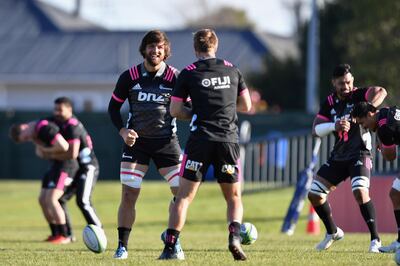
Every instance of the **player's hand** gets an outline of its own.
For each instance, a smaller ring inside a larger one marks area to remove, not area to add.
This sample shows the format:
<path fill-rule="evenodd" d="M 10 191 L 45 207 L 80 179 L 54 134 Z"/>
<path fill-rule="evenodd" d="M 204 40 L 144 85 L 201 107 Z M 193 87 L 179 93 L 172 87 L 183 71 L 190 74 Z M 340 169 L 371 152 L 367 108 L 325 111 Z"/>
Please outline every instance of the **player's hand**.
<path fill-rule="evenodd" d="M 335 126 L 335 130 L 338 132 L 342 131 L 347 132 L 350 130 L 350 126 L 351 126 L 350 122 L 344 119 L 339 119 L 341 120 L 336 121 Z"/>
<path fill-rule="evenodd" d="M 139 137 L 137 133 L 132 129 L 123 128 L 120 130 L 120 134 L 126 144 L 131 147 L 135 144 L 137 138 Z"/>

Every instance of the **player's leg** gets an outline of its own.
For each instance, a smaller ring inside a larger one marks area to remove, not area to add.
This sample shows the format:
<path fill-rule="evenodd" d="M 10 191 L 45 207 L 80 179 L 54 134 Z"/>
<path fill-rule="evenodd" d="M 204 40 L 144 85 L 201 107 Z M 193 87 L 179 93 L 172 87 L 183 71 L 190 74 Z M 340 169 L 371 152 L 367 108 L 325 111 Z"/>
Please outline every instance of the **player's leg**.
<path fill-rule="evenodd" d="M 59 202 L 64 211 L 66 220 L 67 234 L 68 236 L 71 240 L 73 242 L 75 241 L 75 237 L 73 235 L 72 224 L 67 205 L 67 203 L 73 196 L 76 192 L 76 177 L 75 177 L 73 182 L 72 183 L 66 190 L 63 195 L 59 200 Z"/>
<path fill-rule="evenodd" d="M 379 252 L 379 247 L 381 247 L 381 244 L 379 236 L 376 225 L 376 217 L 374 205 L 371 199 L 369 194 L 370 178 L 370 172 L 372 167 L 372 163 L 370 157 L 366 156 L 351 163 L 350 168 L 350 173 L 352 189 L 353 194 L 359 206 L 362 215 L 369 229 L 371 237 L 371 242 L 370 246 L 369 251 L 375 253 Z"/>
<path fill-rule="evenodd" d="M 186 154 L 184 154 L 180 172 L 179 187 L 178 191 L 176 195 L 176 199 L 170 211 L 168 228 L 166 232 L 166 238 L 164 250 L 158 259 L 181 259 L 176 252 L 174 248 L 179 238 L 180 232 L 185 224 L 188 207 L 193 200 L 196 194 L 209 165 L 207 156 L 208 152 L 208 144 L 200 141 L 192 141 L 190 139 L 186 145 Z"/>
<path fill-rule="evenodd" d="M 159 259 L 184 259 L 178 256 L 178 254 L 175 249 L 176 244 L 179 238 L 180 233 L 186 221 L 187 211 L 190 204 L 193 200 L 196 194 L 201 183 L 200 181 L 194 181 L 182 178 L 180 180 L 180 185 L 177 193 L 175 202 L 170 210 L 169 219 L 168 229 L 166 231 L 165 242 L 165 246 L 163 251 Z"/>
<path fill-rule="evenodd" d="M 228 247 L 235 260 L 246 260 L 247 256 L 242 249 L 241 244 L 240 231 L 243 215 L 243 207 L 241 195 L 241 184 L 239 181 L 239 145 L 235 143 L 214 143 L 214 154 L 212 163 L 214 166 L 214 172 L 222 191 L 225 200 L 227 204 L 227 218 L 229 235 L 228 240 Z"/>
<path fill-rule="evenodd" d="M 392 253 L 396 251 L 398 249 L 400 249 L 400 180 L 397 176 L 393 182 L 389 195 L 391 199 L 394 211 L 394 214 L 397 226 L 397 231 L 398 235 L 396 240 L 393 241 L 390 245 L 379 248 L 380 251 L 383 252 L 388 253 L 386 252 Z"/>
<path fill-rule="evenodd" d="M 148 165 L 145 165 L 128 162 L 121 162 L 120 178 L 122 185 L 122 191 L 121 200 L 118 211 L 118 247 L 114 255 L 114 258 L 119 259 L 126 259 L 128 255 L 127 251 L 128 249 L 128 242 L 132 227 L 135 221 L 136 215 L 136 203 L 140 193 L 141 188 L 141 184 L 144 176 L 148 169 Z"/>
<path fill-rule="evenodd" d="M 88 225 L 89 224 L 93 224 L 97 226 L 102 227 L 101 221 L 98 217 L 92 204 L 91 199 L 92 192 L 98 177 L 99 172 L 97 167 L 93 165 L 88 165 L 86 166 L 82 166 L 77 176 L 76 193 L 76 202 L 84 217 Z"/>
<path fill-rule="evenodd" d="M 38 199 L 43 214 L 50 228 L 51 234 L 45 240 L 45 241 L 49 241 L 53 239 L 56 235 L 57 231 L 57 228 L 55 222 L 52 218 L 52 216 L 49 209 L 46 204 L 45 195 L 46 197 L 45 189 L 42 188 Z"/>
<path fill-rule="evenodd" d="M 324 239 L 315 247 L 319 251 L 328 249 L 332 244 L 335 241 L 342 239 L 344 235 L 342 230 L 333 222 L 332 211 L 328 201 L 327 200 L 328 194 L 335 189 L 337 184 L 344 180 L 347 176 L 347 174 L 344 170 L 341 164 L 338 164 L 333 161 L 328 161 L 327 163 L 323 164 L 317 173 L 312 182 L 310 190 L 308 194 L 308 198 L 313 207 L 320 218 L 322 220 L 327 232 Z"/>
<path fill-rule="evenodd" d="M 171 213 L 172 209 L 179 186 L 179 174 L 180 170 L 181 150 L 177 138 L 174 137 L 172 138 L 161 139 L 154 143 L 153 154 L 152 152 L 151 156 L 160 174 L 168 183 L 173 197 L 170 202 L 169 207 L 169 213 Z M 182 260 L 185 258 L 183 250 L 181 246 L 179 238 L 178 238 L 175 244 L 174 249 L 177 255 L 177 258 Z M 161 239 L 165 245 L 167 231 L 166 230 L 161 233 Z"/>

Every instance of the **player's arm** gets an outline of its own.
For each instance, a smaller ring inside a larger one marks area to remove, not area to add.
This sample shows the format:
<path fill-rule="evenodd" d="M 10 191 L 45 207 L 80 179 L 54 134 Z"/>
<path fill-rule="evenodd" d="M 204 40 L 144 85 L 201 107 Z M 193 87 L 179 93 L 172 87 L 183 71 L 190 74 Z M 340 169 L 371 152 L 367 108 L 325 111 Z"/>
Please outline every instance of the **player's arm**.
<path fill-rule="evenodd" d="M 60 160 L 64 160 L 77 159 L 79 154 L 80 144 L 80 140 L 78 139 L 68 140 L 69 146 L 70 147 L 66 150 L 68 151 L 60 152 L 53 152 L 49 154 L 49 158 L 51 159 Z"/>
<path fill-rule="evenodd" d="M 116 128 L 126 144 L 129 146 L 133 146 L 138 135 L 133 129 L 129 129 L 124 127 L 120 110 L 123 104 L 128 97 L 128 92 L 131 86 L 132 86 L 132 82 L 128 71 L 124 71 L 126 72 L 122 73 L 118 80 L 109 103 L 108 110 L 109 115 L 113 124 Z"/>
<path fill-rule="evenodd" d="M 171 116 L 183 120 L 190 120 L 192 117 L 192 109 L 186 103 L 189 97 L 187 87 L 186 80 L 188 79 L 186 70 L 183 70 L 178 77 L 175 84 L 174 89 L 171 96 L 170 101 L 169 111 Z"/>
<path fill-rule="evenodd" d="M 384 159 L 388 161 L 392 161 L 396 159 L 397 155 L 396 145 L 393 141 L 393 134 L 391 130 L 385 125 L 382 125 L 384 126 L 378 128 L 377 134 L 378 136 L 377 140 L 378 144 L 378 149 L 381 153 Z"/>
<path fill-rule="evenodd" d="M 237 70 L 238 79 L 237 104 L 237 111 L 240 112 L 246 113 L 250 111 L 252 107 L 252 104 L 250 94 L 247 86 L 242 75 L 242 74 L 239 69 L 235 69 Z"/>
<path fill-rule="evenodd" d="M 69 144 L 64 138 L 61 134 L 57 133 L 53 140 L 51 141 L 51 145 L 52 146 L 48 147 L 42 145 L 38 142 L 34 140 L 35 143 L 37 148 L 41 150 L 44 153 L 51 153 L 66 152 L 69 148 Z"/>
<path fill-rule="evenodd" d="M 251 98 L 249 92 L 250 91 L 246 88 L 241 91 L 237 101 L 237 111 L 245 113 L 250 111 L 252 106 Z"/>
<path fill-rule="evenodd" d="M 372 87 L 369 87 L 365 95 L 365 100 L 370 103 L 374 106 L 377 107 L 382 104 L 382 103 L 387 95 L 387 91 L 382 87 L 376 86 Z"/>
<path fill-rule="evenodd" d="M 171 116 L 175 117 L 181 120 L 190 120 L 192 117 L 192 110 L 186 106 L 185 105 L 185 100 L 181 98 L 173 96 L 171 97 L 170 108 L 170 112 Z"/>

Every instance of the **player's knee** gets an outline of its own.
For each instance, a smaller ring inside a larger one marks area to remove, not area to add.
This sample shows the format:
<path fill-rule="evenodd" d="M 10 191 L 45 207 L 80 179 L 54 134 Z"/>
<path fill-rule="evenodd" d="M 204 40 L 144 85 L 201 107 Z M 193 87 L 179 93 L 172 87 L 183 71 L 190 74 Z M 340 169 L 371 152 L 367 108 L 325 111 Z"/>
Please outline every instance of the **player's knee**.
<path fill-rule="evenodd" d="M 171 170 L 171 171 L 164 175 L 164 179 L 168 182 L 171 188 L 178 187 L 179 187 L 179 168 L 178 168 Z"/>
<path fill-rule="evenodd" d="M 356 201 L 359 205 L 366 203 L 369 201 L 370 201 L 369 192 L 370 191 L 366 188 L 358 188 L 354 190 L 353 191 L 353 195 Z"/>
<path fill-rule="evenodd" d="M 141 188 L 141 184 L 144 176 L 145 174 L 144 172 L 136 169 L 121 168 L 120 171 L 120 177 L 121 183 L 129 187 L 136 188 Z"/>
<path fill-rule="evenodd" d="M 399 208 L 400 206 L 400 191 L 395 189 L 392 186 L 392 190 L 391 188 L 389 195 L 394 207 L 397 208 Z"/>
<path fill-rule="evenodd" d="M 315 180 L 313 180 L 311 185 L 310 190 L 308 194 L 308 199 L 313 203 L 319 202 L 322 200 L 326 199 L 330 191 L 322 182 Z"/>

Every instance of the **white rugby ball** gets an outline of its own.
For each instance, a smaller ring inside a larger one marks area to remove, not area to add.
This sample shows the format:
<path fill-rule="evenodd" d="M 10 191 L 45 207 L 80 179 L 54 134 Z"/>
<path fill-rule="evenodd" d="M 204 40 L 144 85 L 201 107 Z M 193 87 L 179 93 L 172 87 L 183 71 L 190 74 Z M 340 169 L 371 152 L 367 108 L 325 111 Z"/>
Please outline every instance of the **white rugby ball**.
<path fill-rule="evenodd" d="M 256 241 L 258 237 L 258 233 L 256 227 L 252 224 L 248 222 L 246 222 L 241 224 L 240 233 L 240 234 L 242 241 L 241 243 L 244 245 L 248 245 L 252 244 Z"/>
<path fill-rule="evenodd" d="M 97 226 L 93 224 L 88 224 L 83 230 L 83 241 L 88 249 L 96 253 L 101 253 L 105 251 L 106 249 L 107 243 L 107 239 L 104 230 L 100 227 Z"/>

